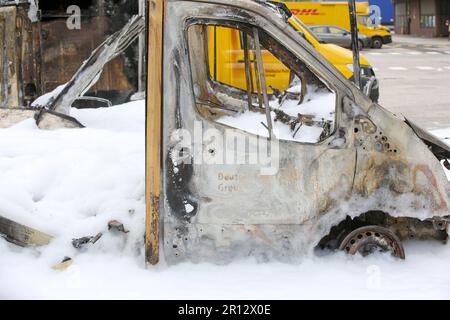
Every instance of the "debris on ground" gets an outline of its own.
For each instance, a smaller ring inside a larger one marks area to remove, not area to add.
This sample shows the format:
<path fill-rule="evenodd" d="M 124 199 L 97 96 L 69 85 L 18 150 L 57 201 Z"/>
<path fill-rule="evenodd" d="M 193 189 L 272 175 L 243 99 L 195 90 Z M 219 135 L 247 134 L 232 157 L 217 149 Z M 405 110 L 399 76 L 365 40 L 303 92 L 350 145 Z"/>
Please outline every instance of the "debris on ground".
<path fill-rule="evenodd" d="M 123 223 L 119 222 L 121 221 L 114 220 L 112 220 L 108 222 L 108 230 L 116 230 L 120 232 L 127 233 L 130 231 L 128 229 L 127 231 L 124 227 Z"/>
<path fill-rule="evenodd" d="M 79 121 L 72 117 L 67 115 L 52 111 L 46 110 L 47 109 L 42 109 L 36 113 L 35 119 L 37 125 L 40 129 L 51 130 L 63 128 L 82 128 L 84 127 Z"/>
<path fill-rule="evenodd" d="M 43 232 L 13 221 L 4 217 L 0 216 L 0 237 L 4 238 L 8 241 L 22 247 L 31 246 L 43 246 L 49 244 L 53 237 Z"/>
<path fill-rule="evenodd" d="M 52 267 L 53 270 L 62 271 L 66 270 L 66 269 L 72 265 L 73 261 L 73 259 L 69 257 L 65 257 L 61 262 L 57 264 Z"/>
<path fill-rule="evenodd" d="M 88 243 L 94 244 L 101 238 L 103 234 L 101 233 L 99 233 L 95 236 L 88 236 L 72 240 L 72 245 L 77 249 L 83 248 L 86 244 L 90 244 Z"/>

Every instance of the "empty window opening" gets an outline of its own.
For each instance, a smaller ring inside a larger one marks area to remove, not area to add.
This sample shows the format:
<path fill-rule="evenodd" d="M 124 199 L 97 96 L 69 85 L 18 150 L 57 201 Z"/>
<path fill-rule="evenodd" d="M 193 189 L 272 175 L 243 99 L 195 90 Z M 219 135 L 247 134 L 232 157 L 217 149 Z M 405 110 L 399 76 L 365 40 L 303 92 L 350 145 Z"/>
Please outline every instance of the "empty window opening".
<path fill-rule="evenodd" d="M 222 25 L 194 24 L 188 28 L 189 51 L 197 110 L 205 117 L 212 121 L 251 133 L 270 137 L 273 126 L 273 136 L 279 139 L 308 143 L 317 143 L 327 138 L 334 132 L 335 124 L 336 95 L 299 59 L 281 45 L 264 31 L 247 25 L 231 26 Z"/>

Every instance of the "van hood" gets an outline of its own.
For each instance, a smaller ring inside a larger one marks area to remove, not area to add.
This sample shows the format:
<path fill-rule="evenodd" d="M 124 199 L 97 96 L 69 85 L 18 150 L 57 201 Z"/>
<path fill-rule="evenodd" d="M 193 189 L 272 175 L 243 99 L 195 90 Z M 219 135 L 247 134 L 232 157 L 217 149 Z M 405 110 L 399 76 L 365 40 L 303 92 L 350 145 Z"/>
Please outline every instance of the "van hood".
<path fill-rule="evenodd" d="M 320 53 L 328 59 L 326 60 L 340 60 L 345 61 L 345 64 L 353 64 L 353 55 L 352 51 L 333 44 L 321 44 L 320 47 Z M 362 56 L 360 56 L 360 61 L 361 65 L 370 66 L 370 63 Z"/>
<path fill-rule="evenodd" d="M 391 31 L 388 27 L 381 25 L 377 26 L 376 29 L 377 29 L 386 31 L 391 32 Z"/>
<path fill-rule="evenodd" d="M 445 143 L 441 140 L 426 130 L 422 128 L 408 119 L 405 118 L 405 122 L 410 126 L 416 135 L 429 147 L 432 152 L 440 161 L 445 160 L 447 164 L 450 157 L 450 146 Z"/>

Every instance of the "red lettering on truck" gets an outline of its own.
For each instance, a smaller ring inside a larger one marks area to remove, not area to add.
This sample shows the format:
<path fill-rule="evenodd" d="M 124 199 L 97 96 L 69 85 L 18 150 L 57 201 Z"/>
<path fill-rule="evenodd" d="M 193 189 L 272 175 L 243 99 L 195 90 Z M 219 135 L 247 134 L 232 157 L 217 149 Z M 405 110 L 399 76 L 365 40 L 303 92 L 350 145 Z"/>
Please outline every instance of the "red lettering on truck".
<path fill-rule="evenodd" d="M 318 12 L 318 9 L 291 9 L 291 12 L 295 15 L 322 15 L 322 13 Z"/>

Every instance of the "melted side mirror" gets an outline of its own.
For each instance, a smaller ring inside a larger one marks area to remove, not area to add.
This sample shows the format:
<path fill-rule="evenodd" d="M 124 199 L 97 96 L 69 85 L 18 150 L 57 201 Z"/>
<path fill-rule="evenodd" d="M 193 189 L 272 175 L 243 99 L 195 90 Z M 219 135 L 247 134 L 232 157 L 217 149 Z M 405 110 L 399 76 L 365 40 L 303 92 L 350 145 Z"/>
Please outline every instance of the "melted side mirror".
<path fill-rule="evenodd" d="M 376 78 L 372 76 L 369 79 L 366 83 L 363 88 L 363 91 L 365 95 L 370 96 L 370 93 L 374 87 L 376 79 Z"/>
<path fill-rule="evenodd" d="M 377 79 L 373 76 L 369 77 L 371 78 L 363 77 L 363 86 L 362 90 L 364 94 L 370 98 L 373 102 L 378 103 L 379 95 L 379 85 Z"/>

